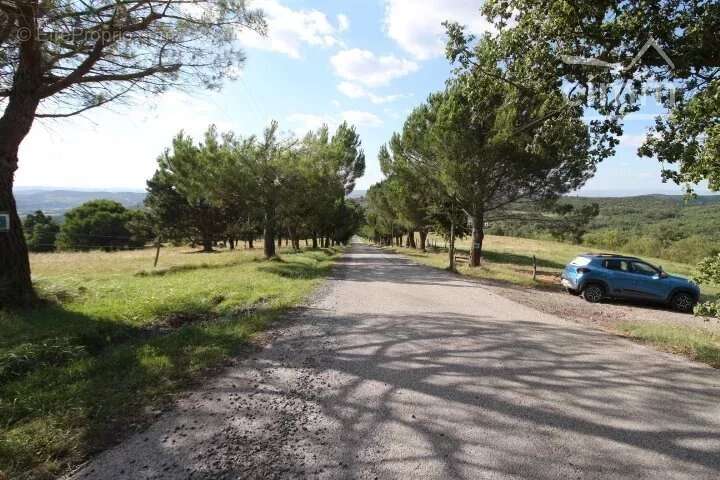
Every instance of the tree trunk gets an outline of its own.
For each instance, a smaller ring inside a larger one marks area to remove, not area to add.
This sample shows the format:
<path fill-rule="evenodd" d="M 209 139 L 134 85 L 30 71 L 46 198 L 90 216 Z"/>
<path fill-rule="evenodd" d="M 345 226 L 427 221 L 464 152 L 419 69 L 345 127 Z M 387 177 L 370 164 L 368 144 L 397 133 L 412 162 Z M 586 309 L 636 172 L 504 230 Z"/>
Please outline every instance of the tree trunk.
<path fill-rule="evenodd" d="M 230 250 L 234 250 L 235 248 L 235 240 L 233 239 L 229 239 L 228 242 Z"/>
<path fill-rule="evenodd" d="M 279 231 L 278 233 L 277 246 L 278 248 L 282 248 L 282 235 Z"/>
<path fill-rule="evenodd" d="M 0 305 L 6 306 L 23 306 L 31 303 L 36 299 L 31 280 L 30 267 L 27 247 L 22 227 L 12 192 L 13 174 L 9 169 L 3 168 L 7 163 L 0 159 L 5 165 L 0 164 L 0 212 L 10 214 L 9 232 L 0 232 Z"/>
<path fill-rule="evenodd" d="M 317 249 L 318 247 L 318 243 L 317 234 L 315 233 L 313 233 L 312 240 L 312 247 L 313 249 Z"/>
<path fill-rule="evenodd" d="M 15 171 L 18 167 L 18 153 L 20 145 L 31 129 L 40 99 L 38 93 L 42 79 L 41 69 L 43 64 L 39 38 L 34 34 L 40 29 L 34 23 L 34 14 L 20 15 L 20 26 L 31 32 L 31 38 L 20 43 L 19 62 L 13 77 L 13 85 L 0 121 L 0 212 L 9 214 L 9 232 L 0 232 L 0 306 L 20 306 L 27 305 L 35 301 L 36 297 L 32 284 L 27 246 L 12 191 Z M 29 4 L 24 2 L 25 8 L 30 8 Z"/>
<path fill-rule="evenodd" d="M 156 251 L 153 268 L 156 268 L 158 264 L 159 260 L 161 245 L 161 240 L 159 236 L 158 236 L 156 240 Z"/>
<path fill-rule="evenodd" d="M 472 240 L 470 264 L 471 267 L 476 267 L 480 266 L 482 250 L 482 246 L 484 237 L 484 218 L 482 214 L 477 214 L 472 220 Z"/>
<path fill-rule="evenodd" d="M 210 236 L 203 236 L 202 241 L 203 248 L 203 252 L 212 252 L 213 250 L 213 242 Z"/>
<path fill-rule="evenodd" d="M 449 243 L 449 268 L 451 271 L 455 271 L 455 236 L 454 225 L 455 227 L 454 219 L 451 219 L 451 223 Z"/>
<path fill-rule="evenodd" d="M 419 233 L 420 239 L 420 249 L 424 252 L 426 252 L 426 244 L 428 233 L 427 231 L 423 230 L 422 229 Z"/>
<path fill-rule="evenodd" d="M 411 230 L 409 233 L 409 248 L 417 249 L 417 246 L 415 238 L 415 232 Z"/>
<path fill-rule="evenodd" d="M 265 218 L 264 233 L 264 254 L 266 259 L 274 258 L 276 254 L 274 239 L 274 225 L 267 213 Z"/>
<path fill-rule="evenodd" d="M 254 249 L 254 239 L 252 238 L 251 237 L 248 241 L 248 248 L 250 249 Z"/>

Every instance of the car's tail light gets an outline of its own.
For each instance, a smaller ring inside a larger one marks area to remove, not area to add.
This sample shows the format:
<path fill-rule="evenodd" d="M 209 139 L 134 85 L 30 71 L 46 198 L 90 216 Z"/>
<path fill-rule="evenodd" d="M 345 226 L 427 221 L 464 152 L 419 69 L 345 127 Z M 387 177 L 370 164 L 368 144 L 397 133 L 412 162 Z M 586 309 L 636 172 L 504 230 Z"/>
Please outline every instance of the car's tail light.
<path fill-rule="evenodd" d="M 577 269 L 577 272 L 582 274 L 589 273 L 591 270 L 588 268 L 582 267 Z"/>

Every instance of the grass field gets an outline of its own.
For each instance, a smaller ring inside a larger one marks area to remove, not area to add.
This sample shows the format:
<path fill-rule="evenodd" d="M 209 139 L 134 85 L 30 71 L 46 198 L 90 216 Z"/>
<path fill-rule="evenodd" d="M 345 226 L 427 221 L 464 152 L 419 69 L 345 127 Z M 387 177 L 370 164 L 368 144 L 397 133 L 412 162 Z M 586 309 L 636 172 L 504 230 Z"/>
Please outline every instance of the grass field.
<path fill-rule="evenodd" d="M 31 257 L 34 278 L 47 304 L 34 310 L 19 312 L 0 311 L 0 477 L 21 478 L 52 478 L 94 452 L 107 447 L 127 433 L 141 427 L 179 391 L 246 348 L 249 338 L 286 310 L 304 300 L 329 272 L 337 251 L 320 250 L 297 253 L 283 252 L 280 261 L 263 261 L 260 251 L 240 250 L 209 254 L 189 253 L 187 249 L 163 249 L 158 270 L 152 268 L 154 250 L 107 253 L 96 252 L 84 253 L 38 254 Z"/>
<path fill-rule="evenodd" d="M 465 264 L 458 264 L 459 273 L 475 277 L 509 282 L 514 284 L 559 289 L 559 276 L 563 268 L 578 254 L 588 252 L 590 247 L 550 241 L 498 236 L 486 236 L 483 245 L 483 261 L 481 267 L 472 269 Z M 399 251 L 423 263 L 438 267 L 445 268 L 448 264 L 447 251 L 441 250 L 424 253 L 411 249 L 400 248 Z M 648 257 L 643 258 L 656 265 L 660 265 L 669 273 L 689 277 L 695 275 L 695 266 L 691 265 Z M 458 253 L 468 254 L 470 241 L 465 239 L 455 242 Z M 716 298 L 720 293 L 720 288 L 703 287 L 703 293 L 706 298 Z M 533 255 L 537 258 L 538 272 L 537 280 L 533 282 L 532 273 Z M 443 247 L 445 242 L 441 239 L 430 238 L 439 247 Z"/>
<path fill-rule="evenodd" d="M 709 365 L 715 368 L 720 368 L 720 335 L 702 329 L 670 324 L 646 324 L 639 322 L 621 322 L 617 327 L 620 332 L 639 342 L 656 346 L 665 351 L 678 354 Z"/>

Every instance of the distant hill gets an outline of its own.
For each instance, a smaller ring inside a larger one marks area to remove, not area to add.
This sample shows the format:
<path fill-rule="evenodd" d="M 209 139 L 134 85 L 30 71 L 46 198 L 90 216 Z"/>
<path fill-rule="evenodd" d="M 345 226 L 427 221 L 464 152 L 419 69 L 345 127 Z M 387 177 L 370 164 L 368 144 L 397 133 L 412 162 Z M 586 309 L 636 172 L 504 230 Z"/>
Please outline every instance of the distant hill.
<path fill-rule="evenodd" d="M 687 235 L 701 235 L 713 238 L 720 238 L 720 195 L 704 195 L 690 200 L 680 195 L 642 195 L 644 196 L 607 198 L 565 197 L 566 202 L 577 205 L 596 203 L 600 205 L 600 214 L 591 224 L 591 229 L 615 229 L 642 234 L 647 234 L 661 228 L 671 228 Z"/>
<path fill-rule="evenodd" d="M 122 192 L 67 190 L 53 190 L 41 188 L 18 188 L 14 192 L 19 213 L 21 217 L 40 209 L 45 213 L 54 216 L 61 216 L 71 209 L 91 200 L 104 199 L 116 201 L 129 208 L 136 208 L 142 205 L 146 194 L 142 192 Z"/>

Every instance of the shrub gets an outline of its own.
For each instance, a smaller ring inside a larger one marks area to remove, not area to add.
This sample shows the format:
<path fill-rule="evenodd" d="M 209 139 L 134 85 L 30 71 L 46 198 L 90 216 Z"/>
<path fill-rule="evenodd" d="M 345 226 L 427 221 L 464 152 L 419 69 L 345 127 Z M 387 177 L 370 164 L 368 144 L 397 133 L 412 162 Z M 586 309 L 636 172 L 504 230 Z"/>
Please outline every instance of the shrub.
<path fill-rule="evenodd" d="M 707 317 L 715 317 L 720 318 L 720 300 L 715 302 L 705 302 L 697 305 L 695 309 L 695 315 Z"/>
<path fill-rule="evenodd" d="M 613 250 L 617 250 L 624 247 L 628 240 L 625 233 L 615 229 L 607 229 L 588 233 L 584 235 L 583 239 L 584 243 L 591 246 L 604 248 Z"/>
<path fill-rule="evenodd" d="M 58 246 L 63 249 L 74 250 L 104 249 L 109 250 L 143 245 L 135 240 L 127 225 L 134 217 L 133 213 L 117 202 L 106 200 L 93 200 L 71 210 L 67 213 L 58 238 Z"/>
<path fill-rule="evenodd" d="M 56 238 L 60 228 L 50 216 L 45 215 L 42 211 L 39 210 L 34 213 L 27 216 L 23 224 L 23 230 L 24 228 L 28 249 L 34 252 L 47 252 L 55 250 L 56 246 Z"/>
<path fill-rule="evenodd" d="M 635 237 L 630 239 L 623 248 L 626 251 L 633 254 L 644 256 L 651 256 L 655 257 L 660 256 L 663 249 L 663 242 L 656 238 L 644 236 L 642 237 Z"/>
<path fill-rule="evenodd" d="M 720 285 L 720 253 L 704 259 L 698 265 L 698 273 L 695 278 L 695 281 L 700 284 L 709 284 Z M 713 302 L 708 302 L 698 305 L 695 310 L 696 315 L 720 317 L 720 300 Z"/>
<path fill-rule="evenodd" d="M 710 257 L 717 254 L 720 250 L 715 242 L 708 238 L 700 236 L 691 236 L 674 242 L 663 252 L 663 256 L 671 260 L 687 263 L 696 263 L 707 257 Z"/>

